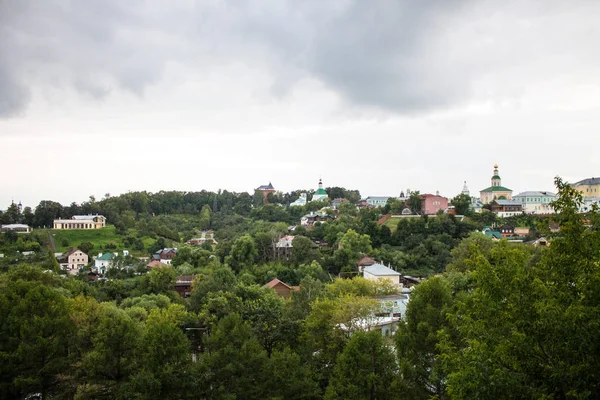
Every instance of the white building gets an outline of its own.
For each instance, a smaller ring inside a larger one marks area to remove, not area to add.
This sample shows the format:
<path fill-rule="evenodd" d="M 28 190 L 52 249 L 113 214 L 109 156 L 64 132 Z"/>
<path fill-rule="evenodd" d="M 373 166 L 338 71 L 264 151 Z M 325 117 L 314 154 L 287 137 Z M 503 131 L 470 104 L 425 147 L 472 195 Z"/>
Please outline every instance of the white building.
<path fill-rule="evenodd" d="M 58 261 L 62 269 L 68 271 L 70 274 L 75 275 L 84 268 L 89 263 L 89 258 L 87 254 L 80 250 L 75 248 L 76 249 L 71 249 L 65 253 L 57 257 L 57 261 Z"/>
<path fill-rule="evenodd" d="M 317 190 L 313 195 L 311 201 L 320 201 L 328 199 L 328 195 L 324 188 L 323 189 L 323 184 L 321 179 L 319 179 L 318 189 Z"/>
<path fill-rule="evenodd" d="M 290 206 L 302 206 L 306 205 L 307 201 L 307 194 L 305 193 L 301 193 L 299 198 L 290 204 Z"/>
<path fill-rule="evenodd" d="M 555 212 L 551 204 L 557 197 L 555 193 L 542 191 L 526 191 L 513 196 L 513 200 L 522 203 L 523 212 L 529 214 L 552 214 Z"/>
<path fill-rule="evenodd" d="M 76 215 L 69 219 L 58 219 L 53 221 L 53 228 L 56 229 L 66 230 L 77 229 L 98 229 L 106 227 L 106 218 L 101 215 L 89 215 Z"/>
<path fill-rule="evenodd" d="M 390 197 L 391 196 L 370 196 L 365 199 L 367 204 L 371 206 L 378 207 L 384 207 L 387 203 L 387 202 Z"/>
<path fill-rule="evenodd" d="M 1 225 L 0 230 L 0 232 L 4 232 L 13 231 L 19 233 L 27 233 L 31 232 L 31 228 L 27 225 L 23 224 L 4 224 L 6 225 Z"/>
<path fill-rule="evenodd" d="M 397 285 L 400 285 L 400 278 L 401 274 L 381 264 L 374 264 L 369 266 L 364 267 L 363 272 L 363 277 L 367 279 L 374 280 L 382 281 L 386 279 Z"/>

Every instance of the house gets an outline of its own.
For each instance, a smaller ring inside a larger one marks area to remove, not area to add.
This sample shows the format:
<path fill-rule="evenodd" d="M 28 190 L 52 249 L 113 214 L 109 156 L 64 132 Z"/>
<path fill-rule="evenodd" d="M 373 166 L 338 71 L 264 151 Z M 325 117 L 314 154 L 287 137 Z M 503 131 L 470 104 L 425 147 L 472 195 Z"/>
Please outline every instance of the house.
<path fill-rule="evenodd" d="M 59 219 L 53 221 L 53 228 L 61 230 L 84 229 L 98 229 L 106 227 L 106 219 L 104 216 L 96 214 L 97 215 L 93 215 L 76 215 L 68 219 Z"/>
<path fill-rule="evenodd" d="M 292 291 L 298 291 L 300 287 L 296 286 L 290 286 L 276 278 L 262 286 L 263 288 L 267 288 L 275 290 L 278 296 L 285 298 L 290 298 Z"/>
<path fill-rule="evenodd" d="M 386 205 L 388 200 L 391 196 L 370 196 L 365 199 L 367 205 L 374 207 L 383 207 Z"/>
<path fill-rule="evenodd" d="M 117 256 L 117 253 L 112 253 L 109 252 L 105 253 L 99 253 L 94 260 L 94 270 L 103 275 L 110 267 L 112 263 L 114 257 Z"/>
<path fill-rule="evenodd" d="M 516 236 L 523 237 L 528 236 L 530 232 L 530 228 L 526 227 L 515 227 L 514 230 L 514 235 Z"/>
<path fill-rule="evenodd" d="M 482 233 L 484 233 L 486 237 L 490 238 L 493 240 L 498 240 L 502 239 L 502 235 L 501 234 L 498 230 L 494 230 L 489 227 L 486 226 L 482 231 Z"/>
<path fill-rule="evenodd" d="M 421 210 L 424 215 L 436 215 L 440 210 L 443 211 L 447 209 L 449 204 L 448 199 L 444 197 L 439 195 L 438 191 L 435 195 L 429 194 L 425 194 L 421 195 Z"/>
<path fill-rule="evenodd" d="M 0 230 L 0 232 L 4 233 L 10 231 L 16 232 L 19 233 L 30 233 L 32 228 L 25 224 L 4 224 L 6 225 L 1 225 Z"/>
<path fill-rule="evenodd" d="M 344 198 L 337 198 L 333 200 L 332 201 L 330 204 L 332 206 L 330 207 L 337 208 L 341 206 L 341 204 L 348 202 L 348 200 Z"/>
<path fill-rule="evenodd" d="M 323 212 L 310 212 L 302 217 L 300 223 L 303 226 L 310 226 L 314 225 L 315 222 L 323 222 L 332 219 L 333 217 Z"/>
<path fill-rule="evenodd" d="M 551 203 L 556 200 L 557 196 L 555 193 L 543 191 L 525 191 L 513 196 L 513 200 L 518 201 L 522 203 L 523 212 L 529 214 L 550 214 L 555 213 Z"/>
<path fill-rule="evenodd" d="M 526 242 L 526 243 L 535 247 L 548 247 L 550 244 L 548 240 L 544 237 L 543 237 L 538 238 L 538 239 Z"/>
<path fill-rule="evenodd" d="M 520 202 L 513 200 L 494 200 L 490 203 L 491 207 L 491 211 L 495 213 L 500 217 L 504 218 L 522 214 L 522 205 Z"/>
<path fill-rule="evenodd" d="M 374 280 L 382 281 L 387 279 L 393 283 L 400 286 L 400 276 L 401 274 L 381 264 L 374 264 L 369 266 L 364 267 L 363 272 L 363 277 L 367 279 Z"/>
<path fill-rule="evenodd" d="M 192 246 L 199 246 L 203 244 L 208 241 L 209 242 L 213 245 L 217 245 L 218 243 L 214 238 L 214 232 L 211 230 L 206 230 L 208 231 L 203 231 L 195 232 L 201 236 L 190 239 L 185 243 Z"/>
<path fill-rule="evenodd" d="M 322 201 L 328 199 L 328 195 L 324 188 L 323 189 L 323 184 L 321 179 L 319 179 L 318 188 L 313 195 L 311 201 Z"/>
<path fill-rule="evenodd" d="M 78 273 L 88 264 L 89 258 L 87 254 L 80 250 L 76 248 L 71 248 L 65 253 L 57 257 L 57 262 L 58 261 L 62 269 L 67 271 L 71 274 L 74 275 Z"/>
<path fill-rule="evenodd" d="M 90 281 L 96 281 L 99 279 L 99 275 L 90 268 L 87 274 L 87 279 Z"/>
<path fill-rule="evenodd" d="M 600 197 L 583 197 L 583 201 L 580 206 L 579 211 L 579 213 L 585 213 L 590 212 L 592 211 L 594 206 L 599 207 L 600 207 Z"/>
<path fill-rule="evenodd" d="M 190 296 L 195 275 L 183 275 L 177 277 L 175 283 L 175 289 L 180 296 L 186 298 Z"/>
<path fill-rule="evenodd" d="M 480 191 L 480 199 L 483 204 L 488 204 L 495 200 L 511 200 L 512 196 L 512 190 L 502 186 L 501 181 L 498 170 L 498 166 L 496 163 L 494 166 L 494 173 L 491 179 L 491 186 L 487 188 Z"/>
<path fill-rule="evenodd" d="M 177 252 L 177 248 L 165 248 L 158 251 L 152 255 L 152 260 L 155 261 L 153 260 L 159 261 L 164 264 L 170 265 Z"/>
<path fill-rule="evenodd" d="M 596 177 L 587 178 L 575 183 L 570 185 L 575 189 L 578 190 L 584 198 L 593 197 L 600 197 L 600 178 Z"/>
<path fill-rule="evenodd" d="M 293 248 L 293 244 L 294 236 L 286 235 L 279 239 L 275 246 L 275 254 L 276 258 L 284 259 L 288 259 L 292 256 Z"/>
<path fill-rule="evenodd" d="M 365 208 L 370 207 L 368 208 L 374 207 L 369 204 L 368 203 L 366 199 L 363 199 L 356 203 L 356 206 L 359 208 Z"/>
<path fill-rule="evenodd" d="M 290 204 L 291 207 L 298 206 L 303 206 L 307 204 L 307 194 L 305 193 L 301 193 L 299 198 Z"/>
<path fill-rule="evenodd" d="M 504 224 L 499 228 L 498 229 L 502 237 L 507 238 L 505 237 L 510 237 L 514 236 L 514 233 L 515 229 L 512 225 L 508 224 Z"/>
<path fill-rule="evenodd" d="M 167 264 L 164 264 L 158 260 L 154 260 L 145 265 L 148 268 L 159 268 Z"/>
<path fill-rule="evenodd" d="M 419 284 L 424 278 L 418 277 L 414 277 L 406 275 L 401 275 L 400 278 L 400 282 L 404 288 L 410 288 L 414 286 Z"/>
<path fill-rule="evenodd" d="M 271 193 L 275 193 L 276 191 L 270 181 L 268 185 L 262 185 L 257 188 L 256 191 L 261 193 L 262 195 L 263 200 L 263 204 L 267 204 L 268 202 L 268 195 Z"/>

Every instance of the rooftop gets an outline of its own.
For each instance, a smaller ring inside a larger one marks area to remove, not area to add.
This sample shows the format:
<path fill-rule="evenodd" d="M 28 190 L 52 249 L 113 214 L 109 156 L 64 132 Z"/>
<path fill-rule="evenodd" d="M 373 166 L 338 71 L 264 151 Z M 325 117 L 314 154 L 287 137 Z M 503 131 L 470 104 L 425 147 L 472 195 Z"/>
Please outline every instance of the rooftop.
<path fill-rule="evenodd" d="M 507 206 L 522 206 L 522 203 L 514 200 L 506 200 L 498 199 L 493 201 L 498 205 Z"/>
<path fill-rule="evenodd" d="M 508 192 L 512 192 L 512 190 L 502 186 L 492 186 L 485 189 L 481 190 L 481 192 L 494 192 L 499 191 Z"/>
<path fill-rule="evenodd" d="M 587 178 L 573 184 L 572 186 L 591 185 L 599 185 L 600 183 L 600 178 L 596 177 L 591 177 L 593 178 Z"/>
<path fill-rule="evenodd" d="M 263 185 L 259 186 L 256 190 L 275 190 L 271 183 L 270 181 L 268 185 Z"/>
<path fill-rule="evenodd" d="M 531 197 L 536 196 L 540 197 L 547 196 L 555 197 L 556 195 L 555 193 L 544 191 L 526 191 L 518 194 L 512 197 Z"/>
<path fill-rule="evenodd" d="M 364 268 L 364 271 L 376 276 L 400 276 L 401 274 L 381 264 L 374 264 Z"/>

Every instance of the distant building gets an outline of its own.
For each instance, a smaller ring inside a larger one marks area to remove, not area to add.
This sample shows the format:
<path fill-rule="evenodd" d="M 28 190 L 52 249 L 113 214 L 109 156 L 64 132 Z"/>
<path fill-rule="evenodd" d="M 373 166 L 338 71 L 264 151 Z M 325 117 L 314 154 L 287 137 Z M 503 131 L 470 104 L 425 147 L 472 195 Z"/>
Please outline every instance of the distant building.
<path fill-rule="evenodd" d="M 491 203 L 491 211 L 495 213 L 500 217 L 511 217 L 517 215 L 522 214 L 522 205 L 520 202 L 512 200 L 493 200 Z"/>
<path fill-rule="evenodd" d="M 306 205 L 307 201 L 307 194 L 305 193 L 301 193 L 299 198 L 290 204 L 290 206 L 302 206 Z"/>
<path fill-rule="evenodd" d="M 348 200 L 344 198 L 337 198 L 333 200 L 332 200 L 330 204 L 331 204 L 331 207 L 336 208 L 337 208 L 340 206 L 344 203 L 348 202 Z"/>
<path fill-rule="evenodd" d="M 387 279 L 395 284 L 400 285 L 400 278 L 401 274 L 381 264 L 374 264 L 369 266 L 364 267 L 363 272 L 363 277 L 367 279 L 374 280 L 382 281 Z"/>
<path fill-rule="evenodd" d="M 263 288 L 267 288 L 275 290 L 278 296 L 285 298 L 289 298 L 292 292 L 301 289 L 297 286 L 291 286 L 276 278 L 262 286 Z"/>
<path fill-rule="evenodd" d="M 377 264 L 376 263 L 375 259 L 365 255 L 358 260 L 357 264 L 359 272 L 361 272 L 362 273 L 364 268 L 372 265 Z"/>
<path fill-rule="evenodd" d="M 318 188 L 313 195 L 311 201 L 320 201 L 328 199 L 328 195 L 324 188 L 323 189 L 323 184 L 321 179 L 319 179 Z"/>
<path fill-rule="evenodd" d="M 550 214 L 555 213 L 551 203 L 557 199 L 557 195 L 551 192 L 539 191 L 527 191 L 518 194 L 513 197 L 513 200 L 518 201 L 522 204 L 523 212 L 529 214 Z"/>
<path fill-rule="evenodd" d="M 323 212 L 310 212 L 302 217 L 300 222 L 302 226 L 310 226 L 314 225 L 315 224 L 313 223 L 326 221 L 332 219 L 333 217 Z"/>
<path fill-rule="evenodd" d="M 152 260 L 155 261 L 159 261 L 164 264 L 169 265 L 170 265 L 177 252 L 177 248 L 165 248 L 158 251 L 152 255 Z"/>
<path fill-rule="evenodd" d="M 440 196 L 438 192 L 436 192 L 436 195 L 429 194 L 425 194 L 421 195 L 421 207 L 423 215 L 434 215 L 441 210 L 442 212 L 448 208 L 449 202 L 446 197 Z"/>
<path fill-rule="evenodd" d="M 582 213 L 586 213 L 592 211 L 594 205 L 599 206 L 600 208 L 600 197 L 583 197 L 583 201 L 581 205 L 580 204 L 579 212 Z"/>
<path fill-rule="evenodd" d="M 263 200 L 263 204 L 267 204 L 268 202 L 267 198 L 269 193 L 275 193 L 276 191 L 270 181 L 268 185 L 262 185 L 257 188 L 256 191 L 260 192 L 262 195 Z"/>
<path fill-rule="evenodd" d="M 76 215 L 69 219 L 58 219 L 53 221 L 53 228 L 59 230 L 87 229 L 98 229 L 106 227 L 106 218 L 101 215 L 93 215 Z"/>
<path fill-rule="evenodd" d="M 195 275 L 184 275 L 176 277 L 175 289 L 180 296 L 186 298 L 191 295 L 192 286 Z"/>
<path fill-rule="evenodd" d="M 118 253 L 112 253 L 108 252 L 106 253 L 99 253 L 96 257 L 94 261 L 94 268 L 98 273 L 103 274 L 110 268 L 114 258 Z"/>
<path fill-rule="evenodd" d="M 392 196 L 370 196 L 365 199 L 367 204 L 370 206 L 375 207 L 384 207 L 387 203 L 388 199 Z"/>
<path fill-rule="evenodd" d="M 276 258 L 284 259 L 288 259 L 292 256 L 293 248 L 293 244 L 294 236 L 289 235 L 281 237 L 275 245 L 275 254 Z"/>
<path fill-rule="evenodd" d="M 494 173 L 491 179 L 491 186 L 487 188 L 480 191 L 480 199 L 483 204 L 488 204 L 495 200 L 511 200 L 512 196 L 512 190 L 502 186 L 501 181 L 498 170 L 498 166 L 496 163 L 494 166 Z"/>
<path fill-rule="evenodd" d="M 502 237 L 511 237 L 515 235 L 515 229 L 512 225 L 508 224 L 504 224 L 499 228 L 498 229 Z"/>
<path fill-rule="evenodd" d="M 1 225 L 0 230 L 0 232 L 4 233 L 9 231 L 13 231 L 19 233 L 29 233 L 31 232 L 31 228 L 27 225 L 23 224 L 4 224 L 6 225 Z"/>
<path fill-rule="evenodd" d="M 591 178 L 587 178 L 570 185 L 577 190 L 581 193 L 583 197 L 600 197 L 600 178 L 594 177 Z"/>
<path fill-rule="evenodd" d="M 528 236 L 530 233 L 530 228 L 526 227 L 515 227 L 514 230 L 514 234 L 515 236 L 524 237 Z"/>
<path fill-rule="evenodd" d="M 57 260 L 63 270 L 69 271 L 69 274 L 75 275 L 85 268 L 89 261 L 88 255 L 82 251 L 76 248 L 71 248 L 65 253 L 56 258 Z"/>
<path fill-rule="evenodd" d="M 196 233 L 201 235 L 199 236 L 201 237 L 196 237 L 191 239 L 186 242 L 186 244 L 193 246 L 199 246 L 207 242 L 211 243 L 213 245 L 217 245 L 218 243 L 214 238 L 214 233 L 211 229 L 207 231 L 201 231 Z"/>

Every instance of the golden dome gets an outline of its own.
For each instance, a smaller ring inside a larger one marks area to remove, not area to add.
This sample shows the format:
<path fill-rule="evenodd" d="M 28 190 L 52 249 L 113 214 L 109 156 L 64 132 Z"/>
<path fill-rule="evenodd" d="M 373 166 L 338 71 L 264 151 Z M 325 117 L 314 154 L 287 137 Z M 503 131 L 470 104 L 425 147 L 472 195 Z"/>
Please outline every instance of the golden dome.
<path fill-rule="evenodd" d="M 494 168 L 497 169 L 498 168 L 498 164 L 494 164 Z"/>

